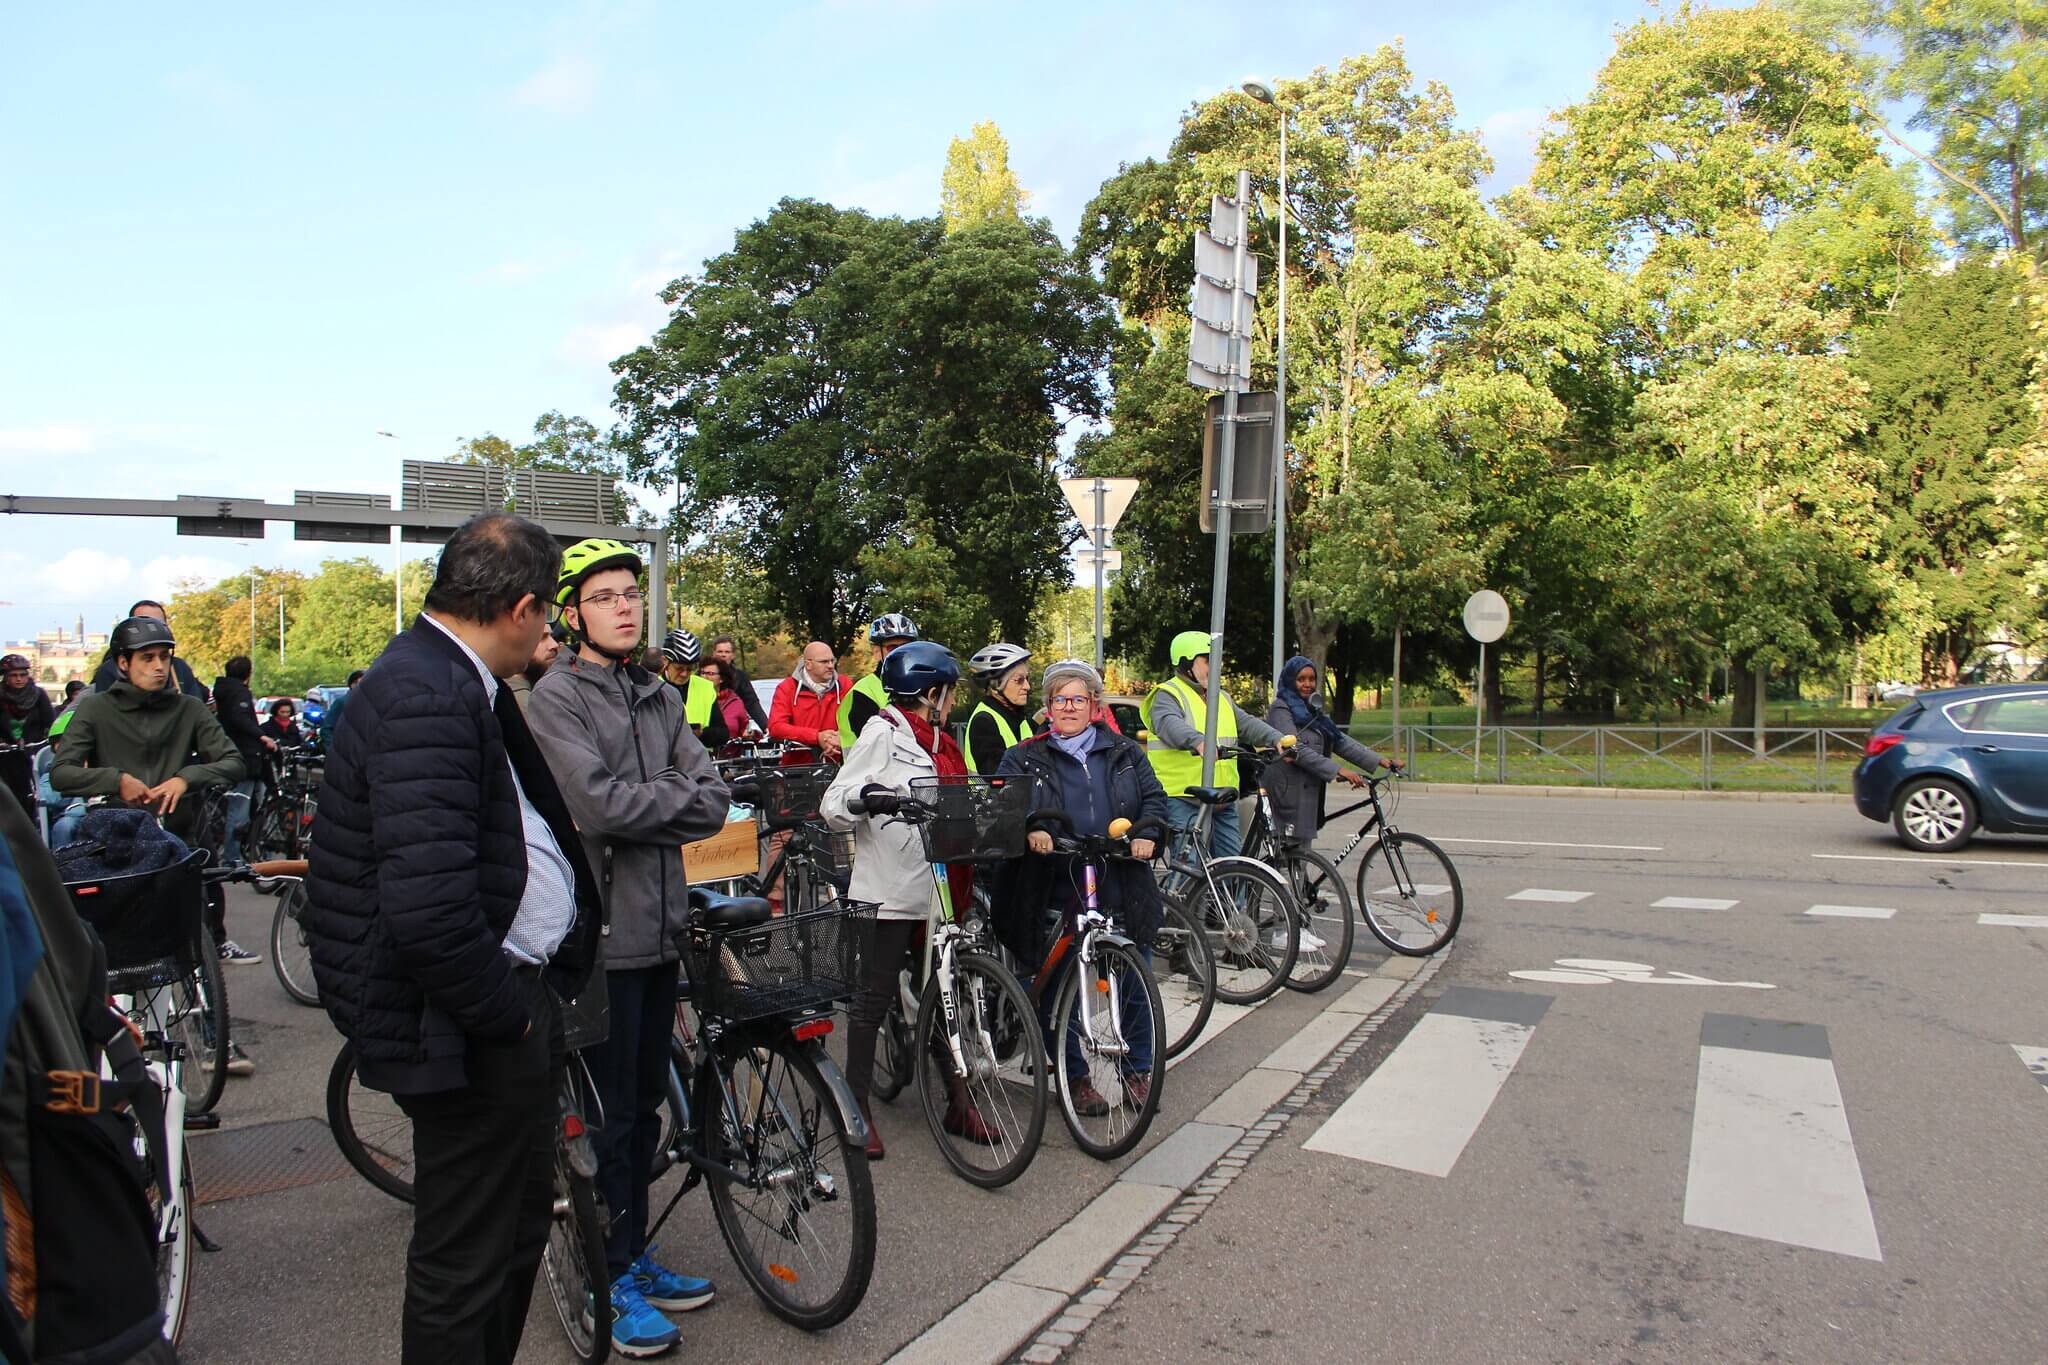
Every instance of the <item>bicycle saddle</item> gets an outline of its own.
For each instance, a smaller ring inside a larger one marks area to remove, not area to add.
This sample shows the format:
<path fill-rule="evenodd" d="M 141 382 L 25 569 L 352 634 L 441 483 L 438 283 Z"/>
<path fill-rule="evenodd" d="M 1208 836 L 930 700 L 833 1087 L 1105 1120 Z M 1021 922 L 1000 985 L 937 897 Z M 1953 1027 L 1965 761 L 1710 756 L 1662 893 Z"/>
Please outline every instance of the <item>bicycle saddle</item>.
<path fill-rule="evenodd" d="M 1239 795 L 1237 789 L 1232 787 L 1190 787 L 1184 792 L 1185 797 L 1202 804 L 1219 806 L 1236 801 Z"/>
<path fill-rule="evenodd" d="M 772 916 L 771 904 L 764 898 L 727 896 L 693 885 L 689 891 L 689 905 L 705 928 L 713 930 L 736 930 L 767 922 Z"/>

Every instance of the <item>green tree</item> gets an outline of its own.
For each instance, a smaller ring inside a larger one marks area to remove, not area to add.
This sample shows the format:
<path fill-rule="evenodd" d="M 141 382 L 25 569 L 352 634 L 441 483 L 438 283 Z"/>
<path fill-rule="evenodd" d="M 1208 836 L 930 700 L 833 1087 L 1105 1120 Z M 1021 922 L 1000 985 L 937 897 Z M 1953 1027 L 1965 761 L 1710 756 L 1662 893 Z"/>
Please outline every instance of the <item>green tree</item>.
<path fill-rule="evenodd" d="M 1886 558 L 1915 584 L 1926 626 L 1918 675 L 1927 685 L 1954 685 L 1978 648 L 1993 637 L 2023 606 L 2025 565 L 1995 552 L 2013 528 L 1997 491 L 2033 421 L 2027 386 L 2032 345 L 2023 304 L 2027 280 L 2013 267 L 1966 261 L 1950 271 L 1922 274 L 1906 289 L 1893 312 L 1863 335 L 1856 370 L 1871 389 L 1863 447 L 1878 460 L 1888 516 L 1884 547 Z"/>
<path fill-rule="evenodd" d="M 1097 382 L 1110 322 L 1093 280 L 1072 263 L 1044 224 L 996 220 L 948 235 L 937 220 L 883 219 L 810 201 L 785 200 L 696 276 L 674 281 L 664 293 L 672 318 L 649 344 L 617 360 L 616 404 L 633 431 L 632 473 L 679 481 L 679 528 L 698 525 L 735 573 L 727 595 L 843 652 L 868 613 L 916 601 L 946 620 L 958 643 L 1024 631 L 1042 590 L 1065 573 L 1059 550 L 1073 529 L 1055 481 L 1056 446 L 1064 423 L 1101 411 Z"/>
<path fill-rule="evenodd" d="M 1865 77 L 1864 116 L 1929 169 L 1958 241 L 1972 246 L 1998 246 L 2040 254 L 2048 221 L 2048 4 L 2034 0 L 1793 0 L 1786 6 L 1809 27 L 1854 53 Z M 1882 100 L 1911 104 L 1908 127 L 1932 134 L 1932 151 L 1922 151 L 1894 132 L 1884 115 Z"/>
<path fill-rule="evenodd" d="M 975 123 L 968 137 L 951 139 L 942 176 L 941 213 L 947 232 L 958 232 L 994 221 L 1020 221 L 1029 198 L 1009 166 L 1009 145 L 994 120 Z"/>
<path fill-rule="evenodd" d="M 459 442 L 454 463 L 495 466 L 502 469 L 620 476 L 625 463 L 619 431 L 601 432 L 587 419 L 550 410 L 536 420 L 533 440 L 519 446 L 490 432 Z M 615 492 L 611 517 L 622 522 L 634 512 L 624 494 Z M 507 499 L 507 510 L 516 510 L 516 496 Z"/>

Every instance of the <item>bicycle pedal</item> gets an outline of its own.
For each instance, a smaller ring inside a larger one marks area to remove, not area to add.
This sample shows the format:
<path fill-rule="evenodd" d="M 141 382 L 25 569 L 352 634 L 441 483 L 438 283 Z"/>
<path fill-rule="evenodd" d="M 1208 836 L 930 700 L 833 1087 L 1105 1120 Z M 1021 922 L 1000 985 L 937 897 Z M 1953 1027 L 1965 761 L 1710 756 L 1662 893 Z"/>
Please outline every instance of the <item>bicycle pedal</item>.
<path fill-rule="evenodd" d="M 220 1128 L 222 1120 L 218 1112 L 208 1112 L 196 1114 L 189 1113 L 185 1116 L 183 1125 L 186 1132 L 199 1131 L 214 1131 Z"/>

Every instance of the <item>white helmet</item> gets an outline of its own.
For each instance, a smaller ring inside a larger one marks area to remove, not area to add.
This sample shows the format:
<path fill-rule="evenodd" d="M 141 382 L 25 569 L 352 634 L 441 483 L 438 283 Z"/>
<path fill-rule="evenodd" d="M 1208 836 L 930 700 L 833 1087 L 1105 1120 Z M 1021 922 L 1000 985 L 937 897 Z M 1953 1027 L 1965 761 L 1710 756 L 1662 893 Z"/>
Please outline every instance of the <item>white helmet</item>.
<path fill-rule="evenodd" d="M 984 647 L 973 654 L 968 661 L 968 668 L 974 678 L 985 683 L 993 682 L 1018 664 L 1026 661 L 1032 656 L 1028 650 L 1013 644 L 998 642 Z"/>

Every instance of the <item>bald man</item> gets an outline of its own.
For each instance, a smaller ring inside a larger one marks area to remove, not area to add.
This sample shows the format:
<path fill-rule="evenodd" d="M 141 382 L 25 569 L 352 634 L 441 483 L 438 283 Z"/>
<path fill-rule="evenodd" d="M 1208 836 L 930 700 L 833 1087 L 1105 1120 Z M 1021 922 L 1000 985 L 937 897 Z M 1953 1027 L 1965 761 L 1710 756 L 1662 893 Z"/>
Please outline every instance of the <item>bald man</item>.
<path fill-rule="evenodd" d="M 778 685 L 769 711 L 768 736 L 810 748 L 826 761 L 837 763 L 843 758 L 837 711 L 851 684 L 849 678 L 838 671 L 832 648 L 825 641 L 810 641 L 792 673 Z M 793 755 L 795 762 L 811 761 L 809 755 Z"/>

